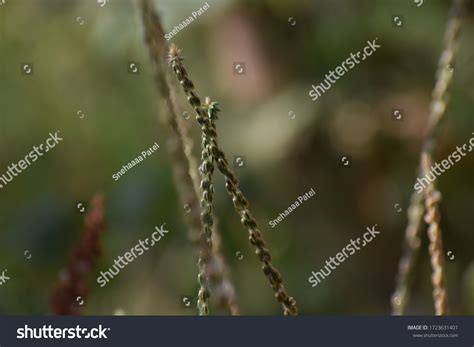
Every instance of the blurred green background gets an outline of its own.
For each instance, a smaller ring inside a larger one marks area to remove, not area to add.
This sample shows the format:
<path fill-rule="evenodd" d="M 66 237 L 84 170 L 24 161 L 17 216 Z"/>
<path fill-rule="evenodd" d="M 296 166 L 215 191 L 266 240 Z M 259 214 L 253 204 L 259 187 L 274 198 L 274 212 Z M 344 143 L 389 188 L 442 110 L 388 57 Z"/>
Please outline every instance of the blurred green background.
<path fill-rule="evenodd" d="M 427 1 L 420 7 L 410 0 L 318 0 L 207 0 L 211 8 L 172 39 L 182 48 L 185 62 L 201 96 L 210 96 L 221 104 L 222 112 L 217 124 L 221 144 L 229 157 L 246 156 L 246 167 L 235 169 L 273 256 L 275 265 L 281 270 L 289 293 L 296 299 L 302 314 L 388 314 L 406 221 L 406 209 L 413 186 L 450 0 Z M 119 309 L 129 314 L 185 315 L 197 312 L 182 305 L 182 296 L 197 296 L 197 259 L 186 237 L 187 231 L 174 185 L 171 162 L 165 147 L 171 132 L 157 120 L 161 109 L 135 0 L 111 0 L 103 8 L 94 0 L 8 0 L 0 9 L 0 174 L 48 137 L 49 132 L 59 131 L 64 140 L 0 191 L 0 272 L 6 268 L 11 279 L 0 287 L 0 314 L 47 314 L 51 292 L 83 227 L 83 215 L 75 208 L 78 201 L 88 201 L 97 190 L 105 194 L 109 228 L 103 240 L 103 252 L 96 271 L 90 275 L 91 291 L 84 314 L 112 314 Z M 447 262 L 447 279 L 452 314 L 474 314 L 473 158 L 471 154 L 436 180 L 443 195 L 441 209 L 445 251 L 453 251 L 455 259 Z M 216 211 L 242 314 L 282 314 L 227 195 L 222 178 L 216 173 Z M 443 159 L 470 138 L 474 128 L 473 11 L 466 14 L 448 113 L 440 138 L 436 159 Z M 170 232 L 160 243 L 128 266 L 103 289 L 95 282 L 97 274 L 111 266 L 116 259 L 164 222 Z M 345 262 L 317 287 L 312 288 L 307 278 L 348 243 L 376 223 L 382 232 L 375 241 Z M 311 85 L 322 81 L 325 74 L 378 36 L 382 48 L 335 83 L 328 92 L 313 103 L 308 95 Z M 409 314 L 432 314 L 431 271 L 425 239 L 409 308 Z M 193 0 L 156 0 L 167 33 L 205 3 Z M 111 176 L 156 141 L 161 148 L 116 182 Z M 274 229 L 267 223 L 313 187 L 317 196 L 302 204 Z M 246 76 L 234 75 L 233 62 L 246 62 Z M 21 74 L 21 63 L 34 63 L 34 76 Z M 131 61 L 140 63 L 140 75 L 130 74 L 126 68 Z M 392 121 L 392 109 L 404 109 L 403 121 Z M 403 28 L 393 26 L 393 15 L 403 15 Z M 341 156 L 351 156 L 351 167 L 341 167 Z M 199 129 L 191 117 L 194 138 L 199 146 Z M 178 102 L 192 115 L 183 94 Z M 25 249 L 32 254 L 31 260 L 24 256 Z"/>

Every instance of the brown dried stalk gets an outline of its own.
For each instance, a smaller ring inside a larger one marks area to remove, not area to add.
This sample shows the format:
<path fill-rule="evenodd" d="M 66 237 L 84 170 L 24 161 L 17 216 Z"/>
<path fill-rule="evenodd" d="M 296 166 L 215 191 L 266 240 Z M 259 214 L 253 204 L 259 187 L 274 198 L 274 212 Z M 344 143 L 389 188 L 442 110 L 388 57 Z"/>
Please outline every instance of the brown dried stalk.
<path fill-rule="evenodd" d="M 88 275 L 94 267 L 97 260 L 101 252 L 100 241 L 102 235 L 106 229 L 104 202 L 104 198 L 102 194 L 96 194 L 91 201 L 91 206 L 92 210 L 85 216 L 85 228 L 79 241 L 72 251 L 67 267 L 60 272 L 59 281 L 53 293 L 50 303 L 50 309 L 52 313 L 59 315 L 81 315 L 81 305 L 86 302 L 89 294 Z"/>
<path fill-rule="evenodd" d="M 225 178 L 227 191 L 232 198 L 236 210 L 241 218 L 241 222 L 248 231 L 251 244 L 256 248 L 256 252 L 262 264 L 262 270 L 269 281 L 275 294 L 277 301 L 281 303 L 285 315 L 296 315 L 298 312 L 295 300 L 287 294 L 286 290 L 283 284 L 283 278 L 277 269 L 272 265 L 270 252 L 266 247 L 261 233 L 254 218 L 252 216 L 249 210 L 249 203 L 241 191 L 238 186 L 238 179 L 229 167 L 224 153 L 220 148 L 217 142 L 217 134 L 214 122 L 217 118 L 218 108 L 216 103 L 201 105 L 201 100 L 196 93 L 193 82 L 189 79 L 188 74 L 183 64 L 183 60 L 176 45 L 172 44 L 169 51 L 169 62 L 178 80 L 182 86 L 189 102 L 196 112 L 196 119 L 201 127 L 203 135 L 211 140 L 210 149 L 217 166 Z"/>
<path fill-rule="evenodd" d="M 408 223 L 405 233 L 404 246 L 403 254 L 400 260 L 398 272 L 396 280 L 396 289 L 392 297 L 392 314 L 397 315 L 402 315 L 405 313 L 409 298 L 410 290 L 414 276 L 414 271 L 421 247 L 423 231 L 424 231 L 422 219 L 424 211 L 423 199 L 423 195 L 414 192 L 411 197 L 410 206 L 407 211 Z"/>
<path fill-rule="evenodd" d="M 440 219 L 439 207 L 440 195 L 436 188 L 435 181 L 429 183 L 422 197 L 415 197 L 419 193 L 413 192 L 410 209 L 419 210 L 410 218 L 405 238 L 407 251 L 400 261 L 397 290 L 392 299 L 394 314 L 403 314 L 406 306 L 409 286 L 407 279 L 412 275 L 419 246 L 422 214 L 420 205 L 424 200 L 426 212 L 425 220 L 428 225 L 428 234 L 430 241 L 430 253 L 433 272 L 432 276 L 433 294 L 435 305 L 435 311 L 437 315 L 444 315 L 448 312 L 447 295 L 445 285 L 444 254 L 442 244 L 442 233 L 439 225 Z M 444 36 L 444 48 L 439 61 L 436 82 L 432 95 L 427 134 L 424 142 L 420 160 L 420 177 L 427 176 L 430 172 L 433 161 L 433 155 L 436 145 L 441 122 L 445 115 L 448 102 L 448 92 L 452 82 L 455 58 L 457 51 L 465 0 L 454 0 Z"/>
<path fill-rule="evenodd" d="M 188 237 L 200 255 L 207 246 L 200 239 L 201 228 L 199 199 L 200 187 L 197 161 L 193 154 L 193 142 L 189 135 L 186 122 L 181 118 L 174 97 L 176 93 L 174 86 L 168 78 L 168 71 L 164 63 L 168 45 L 164 40 L 164 31 L 159 17 L 149 0 L 139 0 L 139 6 L 145 30 L 145 40 L 148 46 L 150 56 L 154 69 L 154 75 L 155 83 L 165 103 L 166 112 L 161 112 L 163 122 L 173 130 L 175 136 L 170 142 L 168 148 L 173 160 L 173 170 L 179 198 L 182 205 L 186 207 L 185 219 L 189 227 Z M 239 311 L 234 286 L 230 279 L 230 271 L 221 250 L 221 238 L 214 220 L 212 239 L 214 248 L 208 259 L 206 270 L 212 291 L 217 299 L 220 306 L 227 312 L 233 315 L 238 315 Z"/>
<path fill-rule="evenodd" d="M 425 218 L 425 222 L 429 225 L 428 230 L 428 234 L 430 242 L 429 250 L 433 272 L 432 274 L 433 294 L 436 315 L 444 315 L 448 313 L 448 306 L 447 293 L 445 283 L 445 263 L 442 240 L 442 234 L 440 226 L 440 219 L 439 203 L 441 199 L 441 193 L 435 189 L 434 185 L 427 185 L 425 196 L 425 205 L 426 211 Z M 432 164 L 426 156 L 425 159 L 425 164 L 429 170 Z"/>

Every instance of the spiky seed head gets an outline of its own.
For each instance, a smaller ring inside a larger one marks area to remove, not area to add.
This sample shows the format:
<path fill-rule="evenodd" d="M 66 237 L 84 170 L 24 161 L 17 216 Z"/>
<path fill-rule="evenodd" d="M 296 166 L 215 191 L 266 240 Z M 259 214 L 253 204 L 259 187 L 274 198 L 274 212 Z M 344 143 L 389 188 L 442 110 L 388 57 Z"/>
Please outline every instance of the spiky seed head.
<path fill-rule="evenodd" d="M 219 103 L 217 102 L 212 102 L 210 106 L 210 108 L 216 112 L 216 113 L 219 112 L 220 112 Z"/>
<path fill-rule="evenodd" d="M 211 113 L 213 113 L 217 120 L 217 113 L 220 112 L 219 105 L 219 103 L 217 102 L 212 102 L 210 98 L 208 97 L 206 97 L 204 105 L 203 105 L 205 109 L 209 111 Z"/>
<path fill-rule="evenodd" d="M 211 102 L 211 101 L 210 97 L 206 97 L 205 100 L 204 104 L 202 105 L 209 117 L 210 118 L 214 120 L 216 120 L 218 119 L 217 115 L 220 110 L 218 106 L 219 104 L 216 102 Z"/>
<path fill-rule="evenodd" d="M 171 43 L 169 47 L 168 57 L 168 61 L 170 65 L 174 62 L 180 62 L 183 60 L 180 55 L 181 55 L 181 51 L 175 43 Z"/>

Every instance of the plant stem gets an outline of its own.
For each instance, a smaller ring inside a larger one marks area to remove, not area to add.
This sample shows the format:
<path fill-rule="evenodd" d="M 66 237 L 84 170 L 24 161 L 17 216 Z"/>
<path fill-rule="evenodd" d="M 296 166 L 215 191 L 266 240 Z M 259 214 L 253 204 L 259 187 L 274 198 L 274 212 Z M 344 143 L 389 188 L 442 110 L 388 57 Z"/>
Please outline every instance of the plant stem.
<path fill-rule="evenodd" d="M 173 85 L 167 77 L 168 73 L 164 63 L 168 45 L 164 40 L 164 32 L 160 18 L 149 0 L 140 0 L 139 5 L 145 32 L 145 40 L 148 46 L 151 60 L 154 67 L 154 77 L 156 85 L 161 97 L 165 101 L 166 112 L 161 112 L 161 120 L 173 130 L 175 136 L 169 144 L 168 149 L 172 158 L 174 175 L 179 198 L 182 206 L 188 206 L 189 213 L 184 214 L 189 230 L 188 237 L 199 255 L 206 246 L 201 243 L 200 238 L 201 227 L 199 197 L 200 193 L 197 161 L 193 153 L 193 142 L 188 133 L 186 122 L 181 116 L 174 98 L 176 93 Z M 238 316 L 239 312 L 234 286 L 230 278 L 230 272 L 220 247 L 221 241 L 215 220 L 212 233 L 214 249 L 209 262 L 210 266 L 206 270 L 210 279 L 210 284 L 216 294 L 219 303 L 227 313 Z"/>
<path fill-rule="evenodd" d="M 177 47 L 172 44 L 169 51 L 169 62 L 177 78 L 184 90 L 189 102 L 196 112 L 196 119 L 200 126 L 203 133 L 211 139 L 211 143 L 210 147 L 218 168 L 224 176 L 226 181 L 226 188 L 228 193 L 232 198 L 236 210 L 241 218 L 241 222 L 248 232 L 250 242 L 256 249 L 256 253 L 262 265 L 262 270 L 269 281 L 275 294 L 276 300 L 282 304 L 284 315 L 297 315 L 298 312 L 295 300 L 288 295 L 283 283 L 283 278 L 277 269 L 272 265 L 270 253 L 266 246 L 261 233 L 255 220 L 249 210 L 249 203 L 239 188 L 238 183 L 238 179 L 229 167 L 224 153 L 220 148 L 217 141 L 217 134 L 214 122 L 217 117 L 218 108 L 216 103 L 201 105 L 201 100 L 195 91 L 193 82 L 189 79 L 188 74 L 183 64 L 183 60 Z M 206 109 L 210 111 L 210 116 L 207 115 Z"/>
<path fill-rule="evenodd" d="M 439 205 L 440 195 L 436 188 L 435 182 L 430 182 L 424 191 L 423 195 L 413 192 L 409 210 L 413 211 L 413 215 L 409 215 L 409 221 L 405 237 L 405 245 L 406 251 L 400 262 L 397 280 L 397 289 L 392 299 L 392 303 L 396 301 L 393 310 L 394 314 L 404 314 L 409 292 L 409 279 L 413 273 L 420 244 L 421 232 L 421 223 L 423 215 L 422 203 L 424 202 L 426 211 L 425 220 L 428 225 L 429 247 L 433 272 L 432 276 L 433 294 L 436 315 L 444 315 L 448 312 L 447 295 L 445 283 L 444 254 L 442 244 L 442 233 L 439 225 L 440 221 Z M 420 158 L 420 177 L 427 176 L 430 172 L 441 123 L 445 115 L 448 102 L 448 92 L 452 82 L 454 63 L 457 51 L 463 12 L 465 0 L 453 0 L 452 6 L 444 37 L 444 48 L 439 60 L 435 86 L 433 91 L 428 122 L 427 134 L 425 138 Z"/>

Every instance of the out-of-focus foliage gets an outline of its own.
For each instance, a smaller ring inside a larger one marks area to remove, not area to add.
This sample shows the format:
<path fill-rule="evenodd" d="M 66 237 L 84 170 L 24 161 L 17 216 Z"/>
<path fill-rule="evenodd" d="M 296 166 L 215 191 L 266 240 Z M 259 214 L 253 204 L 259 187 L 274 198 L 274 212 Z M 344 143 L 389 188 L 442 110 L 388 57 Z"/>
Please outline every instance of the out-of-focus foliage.
<path fill-rule="evenodd" d="M 235 169 L 291 295 L 297 300 L 302 314 L 388 314 L 406 220 L 406 210 L 413 183 L 450 1 L 427 1 L 421 8 L 408 1 L 389 0 L 337 1 L 282 0 L 274 1 L 208 0 L 211 7 L 172 39 L 183 49 L 186 64 L 201 95 L 220 102 L 223 113 L 217 123 L 221 144 L 231 159 L 236 155 L 246 156 L 246 168 Z M 46 139 L 49 133 L 59 130 L 64 140 L 0 190 L 0 272 L 6 268 L 11 279 L 0 288 L 0 313 L 19 314 L 46 313 L 51 292 L 82 227 L 82 215 L 76 208 L 77 201 L 88 201 L 97 190 L 105 194 L 109 229 L 104 239 L 101 263 L 91 277 L 91 296 L 86 305 L 87 314 L 110 314 L 120 307 L 128 314 L 195 314 L 181 302 L 182 296 L 197 296 L 196 257 L 187 240 L 182 216 L 184 208 L 178 205 L 166 143 L 171 134 L 158 120 L 159 105 L 135 1 L 112 0 L 102 8 L 93 0 L 6 0 L 0 11 L 0 175 Z M 442 194 L 442 223 L 445 247 L 456 255 L 447 265 L 448 287 L 453 314 L 473 314 L 473 181 L 474 157 L 468 156 L 437 180 Z M 216 178 L 216 204 L 220 228 L 243 314 L 281 314 L 227 195 L 221 178 Z M 473 14 L 468 12 L 463 32 L 449 110 L 436 159 L 442 159 L 468 140 L 474 130 Z M 96 274 L 113 265 L 113 261 L 164 222 L 170 232 L 164 240 L 128 266 L 103 289 L 95 282 Z M 314 289 L 307 278 L 367 227 L 377 223 L 382 233 L 372 244 L 350 258 Z M 311 85 L 321 82 L 326 74 L 376 37 L 382 46 L 375 54 L 346 74 L 327 93 L 313 103 L 308 95 Z M 429 261 L 427 251 L 422 252 L 409 313 L 433 313 Z M 165 0 L 156 2 L 168 32 L 205 3 L 195 0 Z M 267 224 L 312 187 L 318 193 L 274 228 Z M 111 176 L 157 141 L 161 149 L 116 181 Z M 234 75 L 233 62 L 246 62 L 246 76 Z M 21 75 L 21 63 L 34 63 L 34 76 Z M 392 109 L 404 109 L 403 122 L 392 121 Z M 404 16 L 404 28 L 395 28 L 391 22 L 394 15 Z M 140 63 L 140 75 L 129 74 L 128 62 Z M 351 167 L 340 167 L 340 157 L 351 155 Z M 183 94 L 179 102 L 192 115 Z M 197 145 L 199 130 L 191 116 Z M 398 214 L 395 203 L 403 209 Z M 27 249 L 32 259 L 24 257 Z"/>

